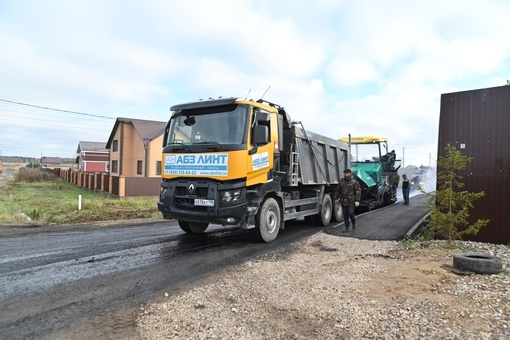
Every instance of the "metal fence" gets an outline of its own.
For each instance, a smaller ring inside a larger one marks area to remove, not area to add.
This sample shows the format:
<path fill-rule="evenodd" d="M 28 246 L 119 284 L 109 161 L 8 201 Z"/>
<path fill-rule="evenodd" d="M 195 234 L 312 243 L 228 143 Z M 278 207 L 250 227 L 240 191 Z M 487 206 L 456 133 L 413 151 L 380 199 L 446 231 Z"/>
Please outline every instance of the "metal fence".
<path fill-rule="evenodd" d="M 144 177 L 135 177 L 113 176 L 107 173 L 88 173 L 67 169 L 49 169 L 44 171 L 50 171 L 64 180 L 72 184 L 95 191 L 100 192 L 117 197 L 139 197 L 146 196 L 150 197 L 159 195 L 159 190 L 161 178 L 157 177 L 146 178 Z"/>
<path fill-rule="evenodd" d="M 503 244 L 510 244 L 510 229 L 509 225 L 510 215 L 509 203 L 510 193 L 510 161 L 508 129 L 510 125 L 510 86 L 500 86 L 496 87 L 442 94 L 441 99 L 438 144 L 438 156 L 445 156 L 445 148 L 447 144 L 454 146 L 460 150 L 462 154 L 472 158 L 466 168 L 458 171 L 463 178 L 464 190 L 471 192 L 484 192 L 486 196 L 474 202 L 474 207 L 470 210 L 469 223 L 473 223 L 480 219 L 489 219 L 490 223 L 474 236 L 465 236 L 465 240 Z"/>

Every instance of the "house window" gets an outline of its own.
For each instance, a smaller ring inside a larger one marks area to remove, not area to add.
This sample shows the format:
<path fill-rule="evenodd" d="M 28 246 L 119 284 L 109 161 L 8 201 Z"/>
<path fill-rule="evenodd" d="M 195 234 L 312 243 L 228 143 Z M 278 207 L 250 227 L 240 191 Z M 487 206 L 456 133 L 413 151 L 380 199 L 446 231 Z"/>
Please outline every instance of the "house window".
<path fill-rule="evenodd" d="M 118 161 L 116 160 L 112 160 L 111 168 L 111 172 L 113 173 L 117 173 L 118 171 Z"/>
<path fill-rule="evenodd" d="M 118 140 L 114 140 L 113 143 L 113 152 L 117 152 L 118 150 Z"/>
<path fill-rule="evenodd" d="M 142 174 L 142 163 L 143 165 L 142 161 L 137 161 L 137 174 L 140 175 Z"/>
<path fill-rule="evenodd" d="M 157 163 L 156 166 L 156 175 L 161 175 L 161 168 L 162 162 L 160 161 L 155 162 Z"/>

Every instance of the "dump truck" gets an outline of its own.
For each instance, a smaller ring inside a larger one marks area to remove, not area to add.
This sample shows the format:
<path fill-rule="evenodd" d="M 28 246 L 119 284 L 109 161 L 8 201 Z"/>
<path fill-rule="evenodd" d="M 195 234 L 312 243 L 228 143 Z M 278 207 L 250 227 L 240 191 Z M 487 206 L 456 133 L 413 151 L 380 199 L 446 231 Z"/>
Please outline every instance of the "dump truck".
<path fill-rule="evenodd" d="M 401 160 L 395 159 L 385 159 L 385 155 L 390 153 L 388 146 L 388 139 L 384 137 L 374 136 L 347 136 L 339 139 L 349 144 L 350 152 L 350 160 L 353 177 L 360 183 L 361 189 L 361 194 L 360 205 L 356 208 L 356 212 L 360 213 L 364 212 L 395 203 L 397 200 L 397 191 L 400 178 L 398 171 L 401 165 Z"/>
<path fill-rule="evenodd" d="M 218 98 L 175 105 L 170 108 L 172 113 L 164 132 L 162 163 L 162 177 L 158 207 L 165 219 L 176 219 L 183 232 L 194 234 L 202 233 L 212 224 L 248 229 L 255 240 L 262 242 L 273 242 L 287 221 L 302 218 L 318 226 L 328 225 L 331 220 L 340 221 L 342 216 L 341 207 L 334 204 L 333 198 L 339 180 L 349 165 L 348 143 L 305 130 L 301 122 L 293 121 L 283 107 L 261 99 L 256 101 L 239 98 Z"/>

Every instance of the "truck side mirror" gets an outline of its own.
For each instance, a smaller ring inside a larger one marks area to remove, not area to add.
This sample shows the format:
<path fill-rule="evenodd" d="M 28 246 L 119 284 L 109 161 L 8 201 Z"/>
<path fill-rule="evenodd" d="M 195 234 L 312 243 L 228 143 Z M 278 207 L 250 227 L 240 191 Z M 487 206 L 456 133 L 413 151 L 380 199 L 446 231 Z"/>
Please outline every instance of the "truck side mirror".
<path fill-rule="evenodd" d="M 265 125 L 257 125 L 255 126 L 253 143 L 257 145 L 261 144 L 265 144 L 269 143 L 269 127 Z"/>
<path fill-rule="evenodd" d="M 270 115 L 264 112 L 260 112 L 260 110 L 257 114 L 256 118 L 259 125 L 268 125 L 270 121 Z"/>

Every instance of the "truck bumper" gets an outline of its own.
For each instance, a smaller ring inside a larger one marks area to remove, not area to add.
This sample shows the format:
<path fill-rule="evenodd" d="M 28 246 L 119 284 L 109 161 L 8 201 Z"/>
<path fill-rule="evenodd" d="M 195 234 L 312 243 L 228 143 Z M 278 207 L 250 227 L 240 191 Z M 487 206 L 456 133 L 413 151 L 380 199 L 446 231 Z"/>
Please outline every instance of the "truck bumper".
<path fill-rule="evenodd" d="M 167 219 L 173 219 L 225 225 L 238 225 L 244 222 L 247 210 L 247 203 L 245 191 L 243 184 L 236 183 L 229 185 L 221 184 L 210 181 L 163 181 L 161 184 L 161 190 L 158 204 L 158 208 L 162 213 L 163 217 Z M 225 203 L 221 201 L 220 192 L 227 190 L 242 190 L 243 193 L 236 202 Z M 195 205 L 195 199 L 201 199 L 214 201 L 214 206 L 203 206 Z M 189 188 L 192 183 L 195 189 L 190 192 Z"/>
<path fill-rule="evenodd" d="M 237 225 L 242 223 L 245 220 L 246 204 L 242 204 L 230 207 L 213 209 L 209 208 L 205 212 L 184 210 L 177 209 L 159 200 L 158 204 L 158 208 L 162 213 L 164 219 L 174 219 L 188 221 L 202 222 L 225 225 Z"/>

